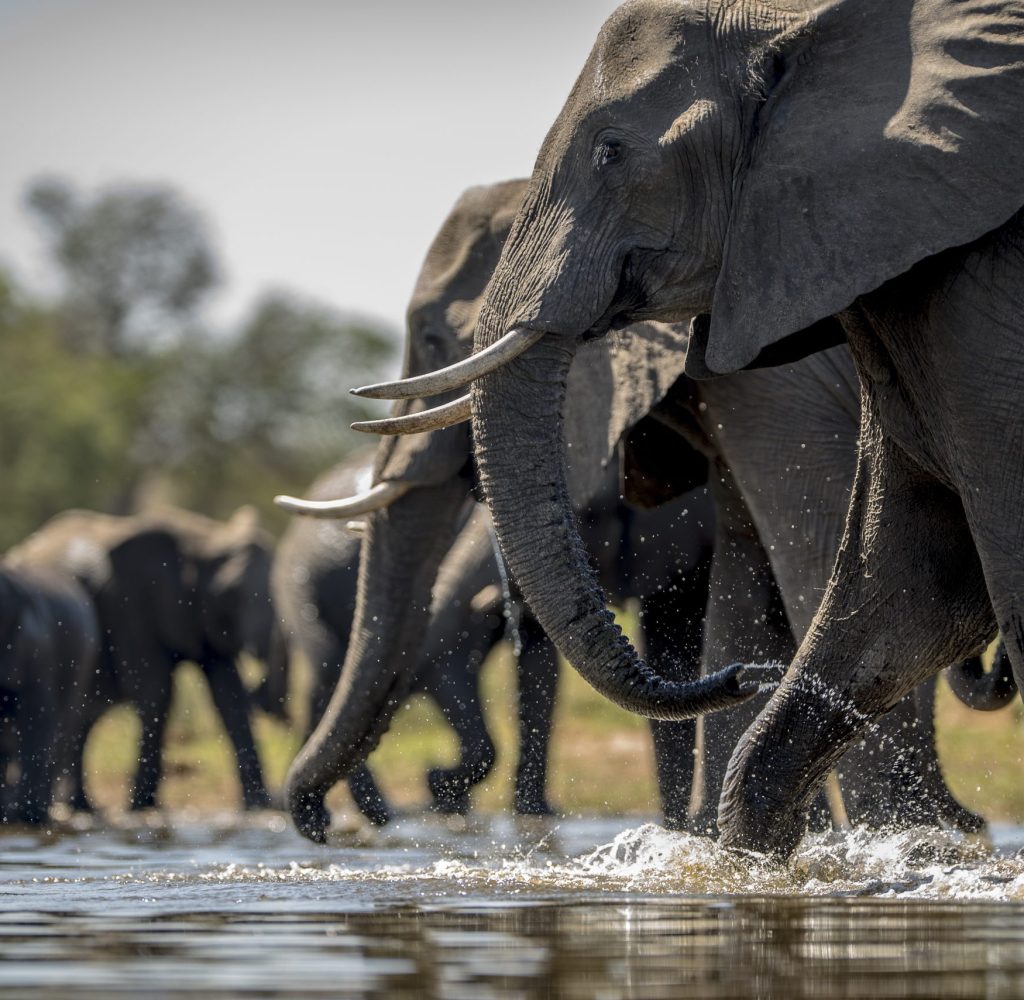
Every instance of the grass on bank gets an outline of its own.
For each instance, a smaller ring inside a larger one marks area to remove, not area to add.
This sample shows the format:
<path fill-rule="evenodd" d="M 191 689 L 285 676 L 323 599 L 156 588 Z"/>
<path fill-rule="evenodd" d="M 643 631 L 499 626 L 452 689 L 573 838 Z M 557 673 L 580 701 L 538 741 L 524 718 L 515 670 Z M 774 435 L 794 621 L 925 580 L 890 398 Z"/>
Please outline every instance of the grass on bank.
<path fill-rule="evenodd" d="M 653 814 L 657 809 L 653 760 L 646 722 L 611 705 L 563 664 L 551 744 L 549 799 L 558 810 L 586 814 Z M 937 707 L 940 753 L 948 781 L 961 802 L 992 820 L 1024 822 L 1024 707 L 1018 699 L 1006 709 L 991 713 L 974 712 L 958 703 L 942 682 Z M 165 753 L 165 777 L 158 796 L 163 807 L 216 811 L 237 806 L 239 797 L 230 742 L 214 712 L 201 672 L 188 664 L 178 669 Z M 432 703 L 420 695 L 405 705 L 369 762 L 386 794 L 399 807 L 416 808 L 429 801 L 423 777 L 428 767 L 454 763 L 457 742 Z M 503 645 L 484 663 L 482 681 L 487 717 L 499 754 L 496 770 L 475 792 L 475 807 L 492 811 L 510 808 L 516 749 L 514 658 Z M 104 716 L 91 736 L 86 755 L 87 782 L 93 801 L 106 810 L 122 809 L 134 767 L 139 727 L 134 711 L 122 705 Z M 269 786 L 277 791 L 300 740 L 289 726 L 261 716 L 256 723 L 256 738 Z M 338 787 L 328 801 L 335 810 L 349 809 L 346 789 Z"/>

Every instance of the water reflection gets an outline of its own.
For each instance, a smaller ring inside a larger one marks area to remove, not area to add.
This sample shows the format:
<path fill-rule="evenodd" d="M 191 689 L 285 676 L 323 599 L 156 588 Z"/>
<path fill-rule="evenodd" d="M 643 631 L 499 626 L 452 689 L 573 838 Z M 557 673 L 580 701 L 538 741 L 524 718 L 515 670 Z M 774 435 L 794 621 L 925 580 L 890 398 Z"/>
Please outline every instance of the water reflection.
<path fill-rule="evenodd" d="M 736 997 L 1018 997 L 1024 990 L 1024 913 L 1017 905 L 909 903 L 871 900 L 751 899 L 733 901 L 629 899 L 567 903 L 533 901 L 529 904 L 405 906 L 343 914 L 262 915 L 225 912 L 197 916 L 167 915 L 139 921 L 52 914 L 0 921 L 3 989 L 66 997 L 144 994 L 148 996 L 291 996 L 484 998 L 489 997 Z"/>
<path fill-rule="evenodd" d="M 25 835 L 0 839 L 0 994 L 46 997 L 356 997 L 535 998 L 785 997 L 1015 997 L 1024 995 L 1024 905 L 1003 901 L 1023 864 L 1015 853 L 1020 831 L 1003 831 L 995 856 L 969 845 L 883 841 L 869 853 L 857 837 L 809 846 L 789 869 L 770 871 L 740 864 L 709 881 L 725 859 L 713 849 L 645 826 L 614 837 L 618 824 L 563 822 L 555 835 L 486 823 L 460 830 L 438 823 L 412 823 L 372 838 L 353 837 L 326 850 L 311 847 L 272 817 L 240 827 L 203 824 L 101 829 L 48 841 Z M 825 895 L 727 895 L 729 885 L 742 875 L 759 892 L 818 886 Z M 950 897 L 967 886 L 974 897 L 988 885 L 992 900 L 910 898 L 925 889 Z"/>

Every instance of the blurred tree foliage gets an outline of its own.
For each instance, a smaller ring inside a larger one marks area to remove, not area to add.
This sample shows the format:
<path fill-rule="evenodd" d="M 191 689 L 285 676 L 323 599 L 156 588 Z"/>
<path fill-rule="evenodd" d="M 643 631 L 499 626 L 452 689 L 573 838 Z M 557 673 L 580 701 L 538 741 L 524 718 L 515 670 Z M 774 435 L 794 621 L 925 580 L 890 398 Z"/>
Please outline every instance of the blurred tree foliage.
<path fill-rule="evenodd" d="M 214 516 L 225 516 L 241 503 L 256 503 L 276 527 L 285 522 L 269 502 L 275 493 L 301 491 L 316 474 L 364 440 L 347 426 L 372 411 L 346 392 L 350 386 L 380 377 L 393 361 L 395 341 L 386 331 L 283 291 L 265 294 L 235 331 L 212 331 L 204 324 L 200 306 L 220 269 L 200 215 L 171 189 L 135 186 L 107 189 L 88 200 L 66 183 L 49 180 L 29 187 L 29 207 L 44 222 L 61 290 L 54 302 L 35 301 L 0 271 L 0 466 L 5 472 L 6 500 L 0 507 L 0 551 L 61 510 L 75 505 L 123 514 L 150 501 L 174 502 Z"/>
<path fill-rule="evenodd" d="M 83 199 L 67 181 L 51 177 L 31 183 L 25 199 L 43 230 L 60 271 L 62 294 L 60 309 L 63 331 L 71 347 L 78 351 L 118 356 L 163 345 L 193 318 L 198 306 L 217 281 L 219 271 L 202 218 L 169 187 L 146 185 L 124 185 L 104 190 L 90 200 Z"/>

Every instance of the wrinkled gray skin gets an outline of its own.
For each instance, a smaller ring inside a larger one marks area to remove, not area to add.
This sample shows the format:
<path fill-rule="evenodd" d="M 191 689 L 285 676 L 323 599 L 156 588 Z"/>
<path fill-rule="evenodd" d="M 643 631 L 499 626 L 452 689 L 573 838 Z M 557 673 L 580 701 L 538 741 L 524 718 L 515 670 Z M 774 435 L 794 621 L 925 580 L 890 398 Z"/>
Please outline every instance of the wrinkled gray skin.
<path fill-rule="evenodd" d="M 237 658 L 244 652 L 263 660 L 268 655 L 273 617 L 269 594 L 270 542 L 257 524 L 254 510 L 242 508 L 227 522 L 218 522 L 189 512 L 171 509 L 153 514 L 118 517 L 86 511 L 68 511 L 55 517 L 8 554 L 8 562 L 18 568 L 55 571 L 74 577 L 88 593 L 96 609 L 102 635 L 99 666 L 81 692 L 73 729 L 67 735 L 73 807 L 89 809 L 82 778 L 82 759 L 86 737 L 93 723 L 113 704 L 127 701 L 137 709 L 142 727 L 139 762 L 130 797 L 131 809 L 153 807 L 162 768 L 163 737 L 171 701 L 173 669 L 182 661 L 195 662 L 204 672 L 216 707 L 234 747 L 246 808 L 265 807 L 269 802 L 249 722 L 250 699 L 237 669 Z"/>
<path fill-rule="evenodd" d="M 329 821 L 322 799 L 331 786 L 363 764 L 414 681 L 416 658 L 429 622 L 431 591 L 442 560 L 453 544 L 473 482 L 468 426 L 463 425 L 421 436 L 384 440 L 375 455 L 374 482 L 401 482 L 412 487 L 404 497 L 366 519 L 355 614 L 341 678 L 322 720 L 294 762 L 286 784 L 289 807 L 300 831 L 315 840 L 323 840 Z M 467 191 L 445 222 L 430 249 L 409 306 L 406 374 L 420 374 L 469 354 L 479 298 L 494 267 L 526 183 L 515 181 Z M 582 428 L 600 427 L 601 441 L 580 430 L 581 446 L 574 453 L 573 487 L 576 510 L 588 507 L 608 481 L 608 460 L 621 434 L 649 408 L 643 401 L 617 399 L 598 351 L 593 369 L 581 370 L 581 384 L 602 381 L 601 410 L 588 410 L 592 395 L 582 392 L 575 422 Z M 659 621 L 653 652 L 660 661 L 659 642 L 678 645 L 694 663 L 707 587 L 688 583 L 667 595 L 652 566 L 651 579 L 628 583 L 643 590 L 642 618 Z M 689 788 L 694 727 L 689 723 L 655 727 L 656 757 L 666 794 L 665 811 L 680 821 L 686 807 L 680 788 Z M 524 687 L 529 697 L 523 712 L 543 720 L 531 727 L 547 734 L 555 679 L 553 651 L 528 619 L 523 621 L 524 656 L 537 662 L 521 669 L 546 682 Z M 541 755 L 520 760 L 520 781 L 533 780 L 534 790 L 517 787 L 517 807 L 529 811 L 544 811 L 547 802 L 536 793 L 544 785 Z M 694 565 L 686 563 L 691 546 L 680 544 L 678 571 L 698 579 L 707 559 L 701 544 Z M 395 407 L 397 414 L 423 408 L 421 400 Z M 610 570 L 609 580 L 623 577 L 621 565 Z M 594 541 L 594 551 L 607 551 L 602 542 Z"/>
<path fill-rule="evenodd" d="M 602 671 L 607 691 L 649 715 L 681 712 L 655 680 L 638 687 L 636 661 L 603 623 L 601 602 L 575 560 L 561 463 L 562 385 L 581 340 L 643 318 L 682 323 L 675 343 L 691 375 L 725 374 L 753 364 L 779 363 L 848 339 L 856 362 L 863 405 L 856 479 L 839 556 L 824 597 L 787 677 L 735 754 L 718 816 L 726 844 L 788 854 L 801 836 L 804 807 L 842 753 L 916 685 L 1002 634 L 1018 685 L 1024 672 L 1024 513 L 1020 505 L 1024 427 L 1019 400 L 1024 380 L 1021 322 L 1024 308 L 1024 149 L 1018 111 L 1024 103 L 1024 34 L 1017 5 L 977 0 L 864 0 L 858 3 L 676 2 L 641 0 L 624 5 L 609 19 L 543 149 L 476 326 L 478 351 L 517 326 L 546 334 L 525 355 L 473 385 L 473 430 L 481 479 L 503 549 L 532 607 L 565 653 Z M 538 503 L 552 528 L 536 539 Z M 568 630 L 569 616 L 594 626 Z M 529 546 L 548 557 L 530 565 Z"/>
<path fill-rule="evenodd" d="M 74 580 L 51 572 L 19 570 L 0 564 L 0 714 L 13 719 L 16 733 L 14 757 L 20 770 L 12 792 L 3 803 L 3 821 L 38 825 L 47 822 L 55 776 L 64 762 L 60 753 L 68 733 L 74 726 L 72 715 L 81 704 L 73 695 L 91 682 L 95 673 L 100 635 L 95 612 L 87 594 Z M 7 760 L 5 770 L 14 762 Z"/>
<path fill-rule="evenodd" d="M 682 363 L 672 331 L 649 328 L 640 341 L 634 335 L 583 354 L 570 395 L 577 405 L 570 415 L 574 475 L 601 465 L 626 428 L 626 493 L 640 504 L 653 506 L 690 491 L 682 505 L 694 510 L 693 486 L 708 481 L 708 459 L 718 473 L 709 480 L 717 511 L 714 595 L 708 626 L 706 672 L 739 659 L 788 659 L 793 653 L 793 629 L 805 630 L 814 603 L 806 596 L 823 590 L 834 557 L 853 470 L 858 405 L 852 367 L 846 356 L 766 388 L 786 404 L 771 414 L 762 407 L 763 386 L 746 395 L 742 379 L 733 380 L 732 392 L 711 411 L 685 378 L 650 418 L 640 419 L 678 377 Z M 699 677 L 700 615 L 707 589 L 706 567 L 667 550 L 693 537 L 693 525 L 657 524 L 657 514 L 628 514 L 622 505 L 616 519 L 631 522 L 629 538 L 617 527 L 614 542 L 600 536 L 615 520 L 599 514 L 611 505 L 599 502 L 583 520 L 583 552 L 620 555 L 597 566 L 601 583 L 619 603 L 625 594 L 639 594 L 648 657 L 661 673 L 683 682 Z M 919 725 L 909 702 L 887 722 L 885 774 L 878 778 L 869 764 L 874 748 L 853 753 L 843 766 L 849 813 L 855 820 L 879 825 L 899 815 L 907 822 L 946 822 L 976 830 L 981 821 L 953 801 L 940 777 L 934 750 L 930 701 L 925 697 Z M 705 808 L 697 817 L 686 819 L 692 773 L 693 722 L 653 724 L 664 815 L 670 825 L 709 830 L 728 754 L 746 723 L 730 725 L 727 713 L 705 721 L 711 739 L 705 740 Z M 745 499 L 734 487 L 717 425 L 734 409 L 747 413 L 756 431 L 735 455 L 773 539 L 804 510 L 809 492 L 831 486 L 812 531 L 772 548 L 781 564 L 786 608 Z M 464 234 L 449 229 L 475 217 L 477 230 L 492 234 L 495 219 L 508 218 L 522 193 L 521 183 L 471 191 L 453 214 L 438 240 L 443 252 L 428 256 L 425 276 L 433 263 L 443 275 Z M 316 764 L 324 767 L 323 789 L 358 757 L 329 756 L 343 747 L 315 735 L 293 770 L 290 787 L 295 793 Z M 805 422 L 805 410 L 822 394 L 831 404 L 815 429 L 819 444 L 811 459 L 791 430 Z M 325 821 L 315 789 L 296 818 L 304 831 L 321 837 Z M 491 266 L 498 255 L 495 239 L 463 258 L 477 268 Z M 367 701 L 335 700 L 336 720 L 364 711 Z M 429 440 L 413 438 L 383 445 L 386 450 L 429 447 Z M 666 553 L 675 558 L 675 582 L 666 587 Z"/>
<path fill-rule="evenodd" d="M 433 590 L 432 615 L 409 692 L 431 696 L 459 737 L 460 759 L 452 769 L 432 769 L 426 778 L 437 811 L 462 814 L 469 809 L 471 788 L 487 777 L 495 762 L 495 748 L 482 712 L 478 667 L 507 631 L 504 590 L 485 510 L 472 503 L 455 542 L 442 563 Z M 612 470 L 609 483 L 583 515 L 583 539 L 595 557 L 601 579 L 617 603 L 639 596 L 646 625 L 658 615 L 658 633 L 697 656 L 706 601 L 713 521 L 709 500 L 701 490 L 652 512 L 635 512 L 618 499 L 618 473 Z M 306 736 L 323 715 L 344 661 L 356 603 L 356 581 L 361 540 L 336 522 L 298 518 L 288 529 L 276 550 L 272 575 L 273 600 L 291 645 L 301 650 L 313 669 Z M 546 795 L 547 755 L 558 676 L 553 650 L 512 583 L 507 585 L 518 641 L 519 762 L 515 773 L 514 808 L 521 814 L 541 815 L 551 813 Z M 690 791 L 695 730 L 692 723 L 684 741 L 656 738 L 656 759 L 668 790 L 665 809 L 673 822 L 684 822 Z M 313 500 L 350 496 L 368 488 L 370 469 L 364 456 L 356 456 L 323 474 L 306 494 Z M 385 823 L 392 813 L 364 762 L 347 779 L 358 807 L 373 823 Z M 687 774 L 675 773 L 686 764 Z"/>
<path fill-rule="evenodd" d="M 847 349 L 840 347 L 789 366 L 701 382 L 682 376 L 667 396 L 653 409 L 650 418 L 679 431 L 709 456 L 715 474 L 710 478 L 718 522 L 703 667 L 707 674 L 736 659 L 753 656 L 789 659 L 810 625 L 820 593 L 826 588 L 839 544 L 855 466 L 859 408 L 856 373 Z M 942 778 L 934 740 L 934 685 L 926 684 L 882 719 L 873 739 L 854 745 L 837 767 L 848 818 L 855 823 L 879 827 L 945 823 L 967 832 L 981 829 L 983 820 L 957 803 Z M 714 747 L 733 748 L 766 701 L 765 697 L 731 711 L 704 717 L 705 742 Z M 713 835 L 728 757 L 713 753 L 706 758 L 703 806 L 692 826 Z M 960 687 L 966 697 L 985 698 L 991 673 L 976 679 L 967 671 Z M 653 481 L 662 473 L 664 456 L 654 453 L 646 476 Z"/>
<path fill-rule="evenodd" d="M 434 769 L 427 776 L 437 810 L 444 812 L 465 812 L 471 787 L 487 776 L 495 762 L 495 750 L 483 717 L 476 673 L 488 649 L 502 637 L 505 625 L 494 552 L 484 520 L 479 517 L 461 527 L 460 540 L 452 549 L 462 555 L 460 568 L 441 569 L 441 580 L 435 589 L 434 612 L 409 694 L 422 692 L 431 696 L 459 737 L 460 761 L 450 770 Z M 355 608 L 361 538 L 336 522 L 297 518 L 289 527 L 276 549 L 272 573 L 272 592 L 287 643 L 293 651 L 301 651 L 312 670 L 312 682 L 304 718 L 306 740 L 324 714 L 345 659 Z M 315 500 L 351 496 L 368 487 L 371 470 L 365 453 L 337 465 L 318 478 L 306 495 Z M 365 762 L 354 769 L 347 779 L 354 801 L 367 818 L 378 824 L 387 822 L 392 813 Z"/>

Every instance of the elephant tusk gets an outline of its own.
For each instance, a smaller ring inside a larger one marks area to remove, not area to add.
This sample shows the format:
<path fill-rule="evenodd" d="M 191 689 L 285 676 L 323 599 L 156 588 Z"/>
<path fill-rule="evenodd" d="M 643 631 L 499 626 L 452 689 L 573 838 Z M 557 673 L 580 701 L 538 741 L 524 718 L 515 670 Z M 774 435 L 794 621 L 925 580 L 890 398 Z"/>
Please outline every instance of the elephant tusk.
<path fill-rule="evenodd" d="M 369 421 L 356 422 L 351 425 L 352 429 L 362 432 L 386 435 L 396 435 L 413 434 L 449 427 L 469 420 L 471 415 L 470 395 L 467 394 L 451 402 L 434 408 L 402 416 Z"/>
<path fill-rule="evenodd" d="M 483 350 L 447 367 L 434 372 L 397 381 L 370 385 L 350 390 L 355 396 L 377 399 L 392 399 L 423 398 L 460 388 L 480 377 L 494 371 L 524 352 L 543 336 L 543 332 L 522 328 L 514 328 L 493 344 Z"/>
<path fill-rule="evenodd" d="M 274 504 L 291 513 L 311 517 L 335 519 L 346 518 L 369 513 L 387 507 L 408 491 L 409 485 L 398 482 L 384 482 L 376 485 L 367 491 L 348 498 L 322 501 L 308 500 L 282 495 L 274 497 Z"/>
<path fill-rule="evenodd" d="M 366 521 L 362 520 L 347 521 L 345 527 L 348 532 L 357 535 L 361 535 L 365 533 L 367 529 Z"/>

